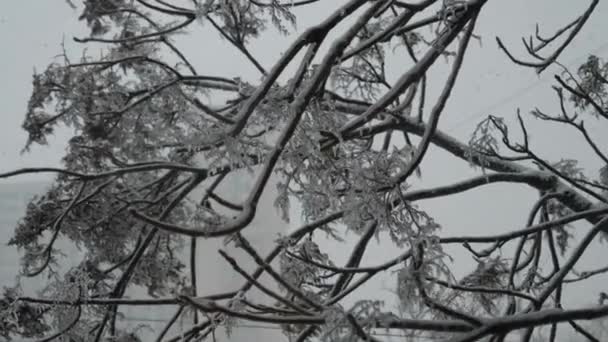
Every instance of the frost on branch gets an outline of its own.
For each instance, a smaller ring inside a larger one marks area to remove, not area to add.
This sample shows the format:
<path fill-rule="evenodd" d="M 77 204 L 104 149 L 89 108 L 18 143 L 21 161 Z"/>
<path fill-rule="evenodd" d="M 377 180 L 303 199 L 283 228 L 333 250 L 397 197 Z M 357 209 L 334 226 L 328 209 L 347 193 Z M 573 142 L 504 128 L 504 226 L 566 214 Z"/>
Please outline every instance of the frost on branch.
<path fill-rule="evenodd" d="M 490 289 L 495 289 L 499 290 L 507 288 L 508 265 L 506 261 L 496 257 L 476 259 L 477 267 L 471 273 L 461 279 L 457 284 L 468 287 L 482 287 Z M 468 307 L 470 312 L 475 312 L 477 309 L 475 304 L 478 303 L 487 313 L 492 315 L 497 314 L 500 303 L 501 295 L 496 293 L 472 292 L 469 297 L 465 295 L 464 301 L 469 300 L 470 305 L 462 304 Z"/>
<path fill-rule="evenodd" d="M 280 267 L 282 275 L 287 282 L 294 287 L 299 289 L 314 299 L 320 300 L 327 295 L 328 287 L 327 276 L 330 272 L 307 262 L 310 261 L 323 265 L 333 266 L 332 262 L 327 255 L 320 250 L 318 245 L 311 239 L 305 239 L 304 241 L 295 245 L 289 247 L 285 252 L 281 254 L 280 263 Z"/>
<path fill-rule="evenodd" d="M 124 15 L 118 10 L 124 6 L 128 8 L 128 1 L 120 0 L 85 0 L 83 11 L 79 18 L 80 20 L 84 20 L 91 29 L 91 35 L 95 36 L 107 33 L 110 29 L 110 23 L 107 21 L 115 21 L 119 24 Z"/>
<path fill-rule="evenodd" d="M 585 63 L 580 66 L 577 71 L 578 81 L 573 79 L 578 94 L 571 93 L 570 99 L 576 107 L 584 109 L 590 106 L 592 101 L 600 105 L 604 111 L 608 110 L 608 105 L 605 100 L 608 96 L 607 86 L 608 72 L 608 63 L 607 63 L 595 55 L 590 55 Z"/>
<path fill-rule="evenodd" d="M 12 336 L 18 335 L 27 338 L 40 338 L 52 328 L 45 321 L 43 316 L 47 309 L 40 305 L 21 302 L 17 300 L 21 293 L 18 288 L 10 288 L 4 287 L 2 295 L 0 298 L 0 337 L 10 342 Z"/>
<path fill-rule="evenodd" d="M 498 138 L 503 136 L 496 136 L 501 134 L 508 135 L 507 127 L 504 122 L 504 119 L 493 116 L 489 116 L 479 123 L 475 129 L 469 141 L 469 146 L 472 150 L 475 153 L 488 156 L 496 156 L 499 152 L 501 143 Z"/>
<path fill-rule="evenodd" d="M 355 55 L 351 60 L 346 62 L 341 66 L 335 67 L 332 75 L 331 82 L 334 89 L 349 98 L 357 98 L 365 101 L 374 102 L 382 92 L 384 90 L 390 87 L 386 80 L 386 75 L 385 68 L 386 64 L 384 47 L 380 45 L 374 45 L 373 47 Z M 388 17 L 383 20 L 379 20 L 367 25 L 357 37 L 357 43 L 362 43 L 381 31 L 391 22 Z M 358 45 L 353 42 L 353 46 Z"/>

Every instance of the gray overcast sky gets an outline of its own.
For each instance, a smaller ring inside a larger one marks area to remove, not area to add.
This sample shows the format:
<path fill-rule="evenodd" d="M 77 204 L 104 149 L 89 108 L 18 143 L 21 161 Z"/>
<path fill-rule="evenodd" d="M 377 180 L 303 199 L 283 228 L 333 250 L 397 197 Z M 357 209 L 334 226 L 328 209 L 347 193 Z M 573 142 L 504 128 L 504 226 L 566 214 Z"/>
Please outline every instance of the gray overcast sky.
<path fill-rule="evenodd" d="M 490 0 L 484 9 L 476 30 L 482 37 L 482 45 L 474 43 L 469 51 L 454 92 L 442 117 L 440 128 L 466 141 L 477 120 L 490 113 L 512 119 L 518 106 L 525 113 L 537 106 L 549 110 L 556 109 L 556 100 L 550 87 L 554 69 L 546 72 L 539 78 L 532 70 L 514 66 L 497 47 L 494 38 L 498 34 L 517 56 L 526 56 L 520 38 L 534 34 L 534 24 L 541 23 L 541 32 L 548 36 L 557 27 L 570 21 L 584 11 L 589 1 L 553 0 Z M 60 42 L 65 39 L 67 49 L 73 54 L 80 50 L 71 40 L 72 36 L 82 36 L 86 34 L 83 24 L 76 21 L 77 15 L 62 1 L 21 0 L 0 2 L 0 42 L 2 49 L 0 56 L 0 113 L 2 120 L 0 127 L 0 172 L 27 166 L 58 166 L 69 131 L 61 129 L 48 147 L 34 147 L 29 154 L 19 155 L 27 137 L 20 127 L 31 88 L 31 77 L 34 66 L 40 71 L 61 51 Z M 444 235 L 497 231 L 509 227 L 515 228 L 522 224 L 535 193 L 524 188 L 515 193 L 511 187 L 494 186 L 488 189 L 422 204 L 445 227 Z M 183 36 L 178 39 L 178 45 L 195 61 L 201 72 L 232 77 L 243 75 L 254 80 L 257 76 L 251 68 L 244 70 L 234 69 L 246 63 L 225 43 L 211 33 L 200 36 Z M 590 154 L 582 139 L 573 134 L 571 140 L 563 141 L 564 130 L 556 126 L 540 126 L 528 117 L 533 138 L 532 145 L 553 161 L 563 157 L 576 157 L 593 172 L 601 166 Z M 590 52 L 608 57 L 608 2 L 601 1 L 588 23 L 560 59 L 562 63 L 574 67 L 584 61 Z M 472 172 L 462 163 L 451 163 L 452 159 L 444 153 L 430 153 L 422 166 L 424 176 L 422 185 L 444 184 L 464 178 Z M 272 36 L 260 40 L 251 50 L 266 67 L 270 66 L 289 42 L 288 38 Z M 329 9 L 338 6 L 342 1 L 324 0 L 303 15 L 297 27 L 301 30 L 321 19 L 320 13 L 329 13 Z M 433 69 L 430 75 L 431 94 L 436 94 L 447 68 L 440 66 Z M 374 246 L 373 259 L 380 260 L 396 252 L 383 246 Z M 409 64 L 402 66 L 393 62 L 395 77 L 406 70 Z M 586 260 L 592 260 L 602 254 L 596 245 Z M 593 285 L 581 290 L 601 290 L 600 279 Z M 35 176 L 7 180 L 11 182 L 40 178 L 48 176 Z M 602 127 L 590 126 L 597 137 Z"/>

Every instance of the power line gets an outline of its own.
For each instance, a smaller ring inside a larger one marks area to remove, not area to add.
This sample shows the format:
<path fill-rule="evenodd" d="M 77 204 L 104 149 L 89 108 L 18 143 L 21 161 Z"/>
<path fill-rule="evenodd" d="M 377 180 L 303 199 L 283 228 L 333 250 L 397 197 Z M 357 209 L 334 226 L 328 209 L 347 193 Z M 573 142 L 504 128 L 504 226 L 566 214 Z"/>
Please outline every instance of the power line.
<path fill-rule="evenodd" d="M 550 80 L 550 78 L 541 79 L 525 87 L 523 87 L 517 90 L 498 101 L 479 110 L 471 114 L 466 116 L 461 120 L 453 124 L 445 130 L 446 132 L 450 132 L 466 123 L 478 118 L 483 115 L 492 110 L 500 107 L 523 95 L 529 91 Z M 588 53 L 580 55 L 565 65 L 570 68 L 575 64 L 579 64 L 584 58 L 591 54 L 596 54 L 605 49 L 608 48 L 608 40 L 595 49 Z"/>

